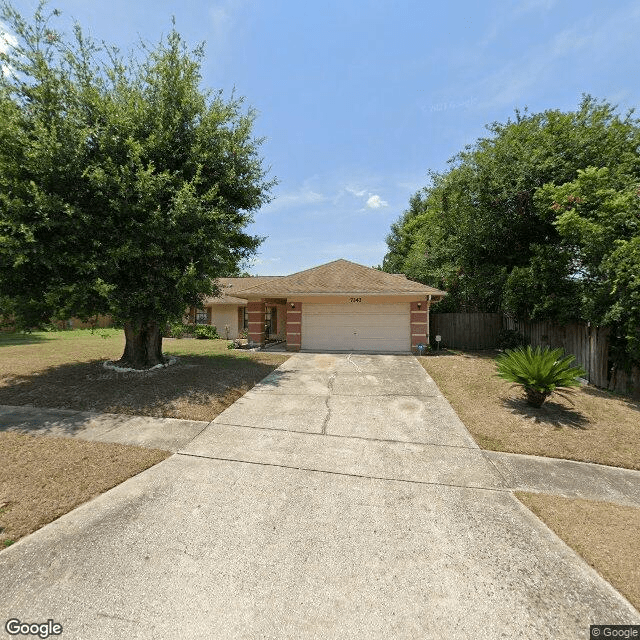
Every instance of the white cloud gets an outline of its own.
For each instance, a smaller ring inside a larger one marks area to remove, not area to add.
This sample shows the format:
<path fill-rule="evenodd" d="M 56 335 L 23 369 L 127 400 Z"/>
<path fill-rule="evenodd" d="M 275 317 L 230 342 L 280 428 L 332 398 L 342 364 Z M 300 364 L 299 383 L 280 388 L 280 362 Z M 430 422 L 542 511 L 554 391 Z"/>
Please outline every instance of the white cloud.
<path fill-rule="evenodd" d="M 319 204 L 327 199 L 324 195 L 314 190 L 307 184 L 303 184 L 301 187 L 293 191 L 283 193 L 275 196 L 273 201 L 263 208 L 263 211 L 274 211 L 296 207 L 300 208 L 309 205 Z"/>
<path fill-rule="evenodd" d="M 211 36 L 206 38 L 207 44 L 207 50 L 211 52 L 214 56 L 220 56 L 228 52 L 228 46 L 231 41 L 231 37 L 237 22 L 238 15 L 246 3 L 246 0 L 221 0 L 213 4 L 209 9 L 209 14 L 211 29 Z"/>
<path fill-rule="evenodd" d="M 233 8 L 232 3 L 228 2 L 224 2 L 210 8 L 210 15 L 215 37 L 224 37 L 228 31 L 232 24 L 233 20 L 232 12 Z"/>
<path fill-rule="evenodd" d="M 18 42 L 16 38 L 10 33 L 5 30 L 4 26 L 0 22 L 0 52 L 5 53 L 11 48 L 17 46 Z M 3 64 L 1 68 L 4 75 L 8 75 L 11 71 L 11 70 L 8 66 Z"/>
<path fill-rule="evenodd" d="M 541 13 L 550 11 L 556 4 L 558 0 L 523 0 L 510 11 L 496 15 L 492 24 L 488 32 L 482 40 L 480 45 L 485 46 L 498 38 L 501 32 L 508 28 L 510 23 L 514 22 L 522 18 L 530 12 Z"/>
<path fill-rule="evenodd" d="M 281 257 L 275 257 L 262 259 L 255 257 L 251 258 L 247 261 L 250 266 L 265 265 L 272 263 L 281 261 Z"/>
<path fill-rule="evenodd" d="M 388 204 L 385 200 L 384 202 L 379 195 L 371 195 L 368 199 L 366 203 L 366 207 L 373 209 L 377 209 L 388 206 Z"/>
<path fill-rule="evenodd" d="M 388 206 L 388 202 L 382 200 L 380 196 L 366 189 L 359 186 L 353 186 L 353 182 L 340 188 L 333 200 L 334 205 L 338 205 L 345 195 L 348 194 L 353 197 L 364 200 L 364 207 L 358 210 L 361 212 L 367 209 L 379 209 Z M 379 179 L 372 179 L 368 182 L 379 182 Z"/>
<path fill-rule="evenodd" d="M 17 39 L 12 34 L 5 30 L 5 26 L 0 23 L 0 51 L 5 52 L 7 51 L 9 47 L 15 47 L 18 43 Z"/>
<path fill-rule="evenodd" d="M 628 43 L 633 42 L 640 25 L 640 7 L 634 3 L 608 15 L 608 19 L 599 21 L 595 17 L 590 15 L 557 32 L 546 41 L 523 53 L 519 58 L 508 62 L 494 74 L 481 79 L 470 89 L 478 95 L 485 95 L 484 99 L 479 106 L 485 108 L 522 106 L 522 102 L 531 88 L 538 84 L 543 83 L 557 71 L 560 61 L 587 59 L 596 52 L 599 59 L 615 59 Z M 537 4 L 547 6 L 541 1 Z"/>

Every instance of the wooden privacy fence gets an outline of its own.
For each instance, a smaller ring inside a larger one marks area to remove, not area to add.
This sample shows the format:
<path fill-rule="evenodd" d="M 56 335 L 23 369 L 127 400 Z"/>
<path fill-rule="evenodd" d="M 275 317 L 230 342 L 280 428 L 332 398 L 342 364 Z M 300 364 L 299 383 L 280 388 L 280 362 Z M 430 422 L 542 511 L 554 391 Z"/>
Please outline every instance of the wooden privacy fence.
<path fill-rule="evenodd" d="M 505 328 L 516 330 L 524 335 L 530 345 L 543 347 L 561 348 L 568 354 L 573 354 L 576 358 L 575 363 L 585 369 L 589 382 L 597 386 L 608 388 L 608 369 L 609 327 L 594 327 L 584 323 L 571 323 L 564 325 L 558 325 L 548 322 L 536 322 L 518 321 L 505 317 Z"/>
<path fill-rule="evenodd" d="M 499 313 L 430 313 L 430 336 L 432 340 L 437 335 L 442 336 L 442 345 L 450 348 L 467 349 L 490 349 L 496 347 L 498 335 L 503 327 L 503 315 Z"/>
<path fill-rule="evenodd" d="M 587 381 L 596 386 L 622 393 L 640 396 L 640 370 L 636 367 L 629 373 L 623 370 L 612 368 L 609 359 L 609 327 L 593 327 L 586 323 L 571 323 L 564 325 L 558 325 L 548 322 L 532 322 L 515 320 L 498 313 L 431 313 L 430 318 L 430 334 L 432 339 L 437 335 L 441 335 L 443 346 L 455 349 L 490 349 L 498 347 L 498 334 L 503 329 L 515 330 L 523 334 L 530 345 L 544 347 L 561 348 L 567 353 L 576 356 L 576 363 L 585 369 Z"/>

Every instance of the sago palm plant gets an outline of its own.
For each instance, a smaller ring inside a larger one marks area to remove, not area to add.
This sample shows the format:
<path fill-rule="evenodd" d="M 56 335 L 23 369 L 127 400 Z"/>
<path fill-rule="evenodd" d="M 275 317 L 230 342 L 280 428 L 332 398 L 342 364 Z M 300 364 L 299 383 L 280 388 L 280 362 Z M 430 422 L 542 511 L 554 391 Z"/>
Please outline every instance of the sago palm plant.
<path fill-rule="evenodd" d="M 506 380 L 523 386 L 528 404 L 539 408 L 551 394 L 560 390 L 581 385 L 577 378 L 587 374 L 581 367 L 570 366 L 576 356 L 570 355 L 564 355 L 563 349 L 553 349 L 527 346 L 513 350 L 508 350 L 502 355 L 497 358 L 497 375 Z"/>

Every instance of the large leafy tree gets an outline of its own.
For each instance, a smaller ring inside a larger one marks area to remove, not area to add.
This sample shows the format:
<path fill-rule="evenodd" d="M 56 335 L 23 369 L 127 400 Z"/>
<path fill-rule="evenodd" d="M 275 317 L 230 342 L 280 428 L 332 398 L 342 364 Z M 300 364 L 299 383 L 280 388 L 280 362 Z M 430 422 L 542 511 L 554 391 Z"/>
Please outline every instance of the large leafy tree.
<path fill-rule="evenodd" d="M 536 193 L 536 200 L 542 212 L 546 211 L 558 231 L 564 255 L 570 256 L 572 277 L 583 284 L 579 306 L 583 319 L 601 325 L 615 326 L 614 344 L 627 354 L 632 361 L 640 362 L 640 173 L 638 169 L 639 158 L 631 156 L 614 167 L 590 168 L 578 171 L 576 179 L 561 185 L 547 184 Z"/>
<path fill-rule="evenodd" d="M 261 239 L 245 233 L 254 211 L 268 201 L 273 181 L 267 179 L 258 151 L 261 141 L 251 137 L 255 112 L 243 109 L 242 100 L 201 89 L 202 46 L 190 52 L 175 28 L 153 48 L 143 47 L 124 58 L 117 51 L 86 38 L 78 24 L 69 38 L 50 26 L 60 12 L 49 12 L 42 1 L 31 20 L 25 20 L 10 4 L 2 4 L 2 17 L 16 41 L 1 57 L 0 81 L 0 293 L 3 304 L 26 327 L 50 318 L 110 314 L 125 326 L 126 346 L 121 362 L 140 369 L 162 363 L 162 329 L 166 322 L 183 316 L 186 307 L 215 292 L 215 278 L 236 272 L 240 263 L 255 252 Z"/>
<path fill-rule="evenodd" d="M 637 340 L 640 312 L 638 305 L 637 247 L 640 170 L 640 124 L 631 111 L 622 117 L 613 105 L 585 96 L 576 112 L 550 110 L 537 114 L 517 112 L 513 120 L 488 126 L 489 135 L 469 146 L 451 160 L 449 171 L 432 175 L 430 185 L 411 198 L 410 207 L 393 226 L 387 241 L 389 249 L 383 264 L 386 270 L 403 272 L 412 277 L 450 292 L 440 311 L 504 311 L 518 317 L 561 322 L 576 319 L 614 325 L 626 335 L 626 352 L 640 362 Z"/>

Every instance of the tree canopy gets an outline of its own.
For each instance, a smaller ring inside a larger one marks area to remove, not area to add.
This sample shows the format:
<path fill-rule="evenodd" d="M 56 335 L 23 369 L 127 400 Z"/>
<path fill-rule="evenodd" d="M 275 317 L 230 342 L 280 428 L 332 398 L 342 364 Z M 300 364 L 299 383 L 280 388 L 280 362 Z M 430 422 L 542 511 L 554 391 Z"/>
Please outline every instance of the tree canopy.
<path fill-rule="evenodd" d="M 162 362 L 161 330 L 165 322 L 181 318 L 188 306 L 215 292 L 214 278 L 235 273 L 243 261 L 254 253 L 262 240 L 245 232 L 254 211 L 268 201 L 273 181 L 268 179 L 257 151 L 262 141 L 251 136 L 256 112 L 243 109 L 243 99 L 201 89 L 204 46 L 190 50 L 174 27 L 154 48 L 143 45 L 125 57 L 115 48 L 88 39 L 77 23 L 69 37 L 51 26 L 60 13 L 41 2 L 31 20 L 24 19 L 9 3 L 2 3 L 2 19 L 16 39 L 0 59 L 0 176 L 0 295 L 4 305 L 23 325 L 30 326 L 49 318 L 109 314 L 124 325 L 128 343 L 122 361 L 140 367 Z"/>
<path fill-rule="evenodd" d="M 522 319 L 558 321 L 582 320 L 615 327 L 625 354 L 640 362 L 640 124 L 631 111 L 621 116 L 614 105 L 585 96 L 576 111 L 549 110 L 538 114 L 515 112 L 515 119 L 487 126 L 489 135 L 476 141 L 450 160 L 450 170 L 431 174 L 431 183 L 413 196 L 406 211 L 392 226 L 383 268 L 449 291 L 449 295 L 438 309 L 452 311 L 502 311 Z"/>

